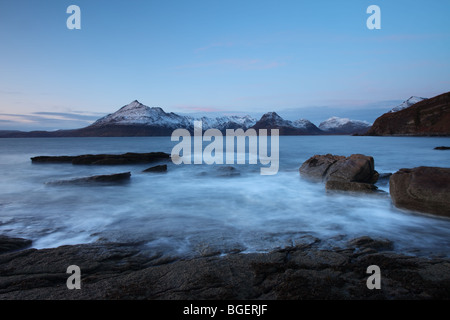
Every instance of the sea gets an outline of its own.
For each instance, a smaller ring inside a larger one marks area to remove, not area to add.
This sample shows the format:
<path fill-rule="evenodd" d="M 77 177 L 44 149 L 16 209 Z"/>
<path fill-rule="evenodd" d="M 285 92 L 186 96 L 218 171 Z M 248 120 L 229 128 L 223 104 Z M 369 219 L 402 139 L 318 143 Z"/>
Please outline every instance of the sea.
<path fill-rule="evenodd" d="M 405 254 L 432 257 L 450 257 L 450 219 L 396 208 L 390 200 L 388 179 L 377 183 L 380 191 L 375 194 L 327 193 L 324 184 L 307 181 L 299 176 L 300 165 L 313 155 L 322 154 L 349 155 L 358 153 L 373 156 L 378 173 L 393 173 L 402 168 L 425 166 L 450 167 L 450 151 L 433 149 L 438 146 L 450 146 L 450 138 L 430 137 L 300 136 L 280 136 L 279 141 L 279 171 L 273 175 L 261 175 L 262 164 L 175 164 L 169 160 L 167 173 L 142 173 L 144 169 L 160 163 L 106 166 L 75 165 L 64 163 L 33 164 L 29 158 L 44 155 L 116 154 L 130 152 L 171 152 L 176 144 L 170 137 L 40 138 L 0 139 L 0 235 L 32 239 L 32 247 L 40 249 L 76 244 L 118 242 L 138 244 L 144 253 L 178 257 L 192 257 L 218 254 L 262 252 L 308 243 L 325 248 L 345 247 L 351 239 L 362 236 L 392 240 L 395 251 Z M 113 185 L 109 184 L 61 185 L 48 183 L 54 181 L 121 172 L 131 172 L 130 182 Z"/>

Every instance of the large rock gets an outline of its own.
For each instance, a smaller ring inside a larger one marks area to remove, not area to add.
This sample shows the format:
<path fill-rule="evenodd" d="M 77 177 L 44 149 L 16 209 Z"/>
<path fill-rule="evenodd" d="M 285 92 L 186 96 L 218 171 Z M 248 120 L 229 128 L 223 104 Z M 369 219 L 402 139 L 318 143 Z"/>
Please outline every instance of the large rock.
<path fill-rule="evenodd" d="M 326 155 L 316 155 L 310 158 L 302 164 L 299 170 L 301 175 L 311 180 L 319 181 L 323 181 L 327 180 L 327 173 L 329 168 L 335 163 L 340 160 L 346 159 L 344 156 L 340 156 L 328 154 Z"/>
<path fill-rule="evenodd" d="M 450 168 L 428 167 L 419 167 L 411 169 L 401 169 L 390 177 L 390 192 L 392 200 L 395 206 L 402 208 L 428 213 L 446 216 L 450 216 Z"/>
<path fill-rule="evenodd" d="M 379 175 L 374 169 L 374 161 L 373 157 L 359 154 L 355 154 L 347 157 L 328 154 L 326 155 L 315 155 L 303 163 L 299 170 L 301 175 L 306 178 L 312 180 L 326 182 L 326 186 L 327 190 L 356 191 L 373 191 L 377 189 L 373 184 L 377 181 Z"/>

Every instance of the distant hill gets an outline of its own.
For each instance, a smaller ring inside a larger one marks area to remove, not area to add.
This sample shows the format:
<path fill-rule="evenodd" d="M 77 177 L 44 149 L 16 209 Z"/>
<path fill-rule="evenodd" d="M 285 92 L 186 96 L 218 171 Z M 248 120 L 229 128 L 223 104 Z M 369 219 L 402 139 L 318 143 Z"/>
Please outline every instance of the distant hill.
<path fill-rule="evenodd" d="M 450 92 L 448 92 L 429 99 L 424 99 L 417 102 L 408 107 L 392 112 L 385 113 L 377 119 L 367 133 L 367 135 L 379 135 L 383 136 L 392 135 L 430 136 L 450 136 Z"/>

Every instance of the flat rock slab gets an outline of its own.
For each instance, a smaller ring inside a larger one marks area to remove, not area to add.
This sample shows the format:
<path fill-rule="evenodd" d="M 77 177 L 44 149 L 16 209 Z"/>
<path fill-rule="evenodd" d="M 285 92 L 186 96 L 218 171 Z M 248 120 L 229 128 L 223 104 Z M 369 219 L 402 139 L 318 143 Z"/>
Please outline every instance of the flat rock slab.
<path fill-rule="evenodd" d="M 450 168 L 428 167 L 419 167 L 410 169 L 401 169 L 390 177 L 390 192 L 391 198 L 395 206 L 406 209 L 427 213 L 445 216 L 450 216 Z"/>
<path fill-rule="evenodd" d="M 450 150 L 450 147 L 446 146 L 438 146 L 440 147 L 435 147 L 434 150 Z"/>
<path fill-rule="evenodd" d="M 63 180 L 47 182 L 47 184 L 52 185 L 70 185 L 75 184 L 73 185 L 81 184 L 79 185 L 88 184 L 98 184 L 98 183 L 102 184 L 121 183 L 129 181 L 131 176 L 131 172 L 124 172 L 126 173 L 121 173 L 106 175 L 99 175 L 79 178 L 66 180 Z"/>
<path fill-rule="evenodd" d="M 39 156 L 31 158 L 32 163 L 71 163 L 75 165 L 118 165 L 142 163 L 148 163 L 157 161 L 170 159 L 170 155 L 162 152 L 153 152 L 149 153 L 128 153 L 115 155 L 115 154 L 82 155 L 76 156 Z"/>
<path fill-rule="evenodd" d="M 143 172 L 167 172 L 167 165 L 157 165 L 159 166 L 154 166 L 147 169 L 143 170 Z"/>
<path fill-rule="evenodd" d="M 47 299 L 62 299 L 127 300 L 148 299 L 219 300 L 232 299 L 236 300 L 265 299 L 338 299 L 342 300 L 381 299 L 439 299 L 448 300 L 450 296 L 450 259 L 429 259 L 373 250 L 369 253 L 359 252 L 350 249 L 338 251 L 320 250 L 316 247 L 294 247 L 268 253 L 230 254 L 224 256 L 202 257 L 185 260 L 176 258 L 167 260 L 158 255 L 144 254 L 139 250 L 139 244 L 97 243 L 38 250 L 31 249 L 15 252 L 0 254 L 0 300 Z M 68 265 L 78 265 L 81 270 L 81 290 L 67 290 L 66 283 L 69 276 L 66 272 Z M 378 265 L 381 270 L 381 290 L 369 290 L 366 285 L 369 265 Z M 371 243 L 370 237 L 354 241 L 360 245 Z"/>

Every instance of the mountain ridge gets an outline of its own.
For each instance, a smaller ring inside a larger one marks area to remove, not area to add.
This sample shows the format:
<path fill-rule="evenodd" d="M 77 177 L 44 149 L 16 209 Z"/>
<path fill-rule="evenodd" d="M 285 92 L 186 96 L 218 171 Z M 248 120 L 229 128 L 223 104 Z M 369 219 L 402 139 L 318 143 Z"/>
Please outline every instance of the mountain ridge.
<path fill-rule="evenodd" d="M 376 136 L 450 136 L 450 91 L 431 98 L 422 100 L 406 108 L 393 112 L 388 112 L 379 117 L 365 135 Z"/>
<path fill-rule="evenodd" d="M 130 103 L 121 107 L 115 112 L 98 119 L 93 123 L 83 128 L 66 130 L 48 131 L 32 131 L 28 132 L 11 130 L 0 131 L 0 137 L 101 137 L 144 136 L 170 136 L 175 129 L 186 129 L 193 134 L 194 121 L 201 121 L 203 130 L 214 128 L 220 130 L 223 134 L 228 129 L 236 129 L 241 128 L 245 130 L 252 128 L 257 130 L 264 129 L 278 129 L 280 135 L 340 135 L 365 134 L 371 126 L 369 122 L 344 118 L 332 117 L 324 121 L 318 126 L 306 119 L 288 120 L 284 119 L 275 112 L 267 112 L 258 120 L 248 115 L 219 116 L 215 117 L 181 115 L 171 112 L 167 113 L 160 107 L 149 107 L 135 100 Z M 414 96 L 403 102 L 403 106 L 414 101 L 426 99 Z M 396 114 L 402 110 L 392 111 L 400 105 L 391 110 L 391 114 Z"/>

